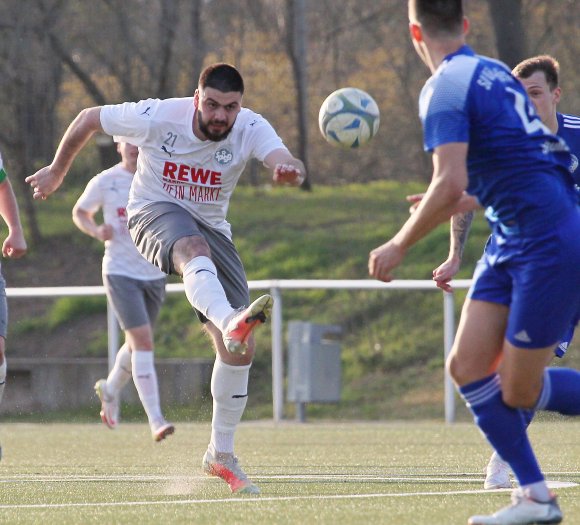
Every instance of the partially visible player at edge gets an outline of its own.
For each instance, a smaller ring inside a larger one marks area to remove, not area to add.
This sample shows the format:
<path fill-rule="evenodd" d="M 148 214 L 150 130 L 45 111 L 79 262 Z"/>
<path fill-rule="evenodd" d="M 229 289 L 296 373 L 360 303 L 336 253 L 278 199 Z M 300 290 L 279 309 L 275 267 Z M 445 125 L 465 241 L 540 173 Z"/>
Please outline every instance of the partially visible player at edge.
<path fill-rule="evenodd" d="M 90 108 L 82 111 L 65 133 L 52 164 L 27 178 L 36 199 L 46 198 L 60 186 L 75 157 L 93 133 L 101 131 L 137 145 L 140 151 L 136 174 L 132 185 L 128 210 L 130 233 L 140 252 L 167 274 L 182 275 L 187 297 L 213 340 L 216 354 L 211 384 L 214 405 L 210 443 L 202 461 L 204 472 L 223 478 L 234 492 L 257 494 L 260 490 L 243 472 L 234 454 L 234 434 L 247 402 L 249 371 L 254 353 L 253 328 L 268 318 L 273 302 L 269 295 L 261 296 L 249 306 L 249 290 L 243 266 L 232 240 L 231 229 L 226 217 L 230 197 L 248 160 L 255 157 L 270 169 L 275 183 L 299 185 L 306 175 L 303 162 L 291 154 L 270 124 L 261 116 L 242 106 L 244 83 L 238 71 L 231 65 L 219 63 L 207 67 L 201 74 L 193 97 L 162 100 L 147 99 L 139 102 Z"/>
<path fill-rule="evenodd" d="M 557 500 L 548 488 L 528 438 L 522 412 L 529 409 L 546 409 L 568 415 L 580 415 L 580 372 L 564 368 L 546 368 L 547 361 L 580 309 L 580 211 L 572 177 L 569 170 L 572 158 L 566 143 L 548 130 L 535 113 L 523 86 L 500 61 L 476 55 L 464 42 L 468 27 L 461 0 L 409 0 L 410 34 L 416 50 L 433 74 L 420 93 L 419 110 L 424 130 L 424 149 L 433 152 L 433 177 L 426 194 L 400 231 L 388 242 L 369 253 L 369 275 L 384 281 L 392 281 L 392 270 L 402 263 L 408 249 L 453 214 L 474 210 L 474 199 L 465 199 L 464 192 L 474 196 L 485 209 L 492 233 L 485 256 L 478 264 L 447 365 L 459 391 L 474 415 L 474 420 L 498 454 L 508 462 L 521 485 L 512 494 L 512 504 L 491 515 L 471 516 L 470 525 L 558 523 L 563 519 Z"/>
<path fill-rule="evenodd" d="M 580 156 L 580 117 L 559 113 L 557 107 L 561 97 L 561 89 L 559 85 L 559 64 L 552 56 L 540 55 L 524 60 L 515 67 L 512 72 L 523 84 L 541 120 L 553 133 L 557 134 L 567 142 L 573 156 L 570 170 L 573 174 L 576 184 L 580 186 L 580 170 L 578 170 L 578 160 Z M 433 278 L 442 290 L 451 291 L 450 281 L 458 272 L 468 234 L 473 218 L 473 211 L 451 217 L 450 248 L 448 259 L 433 271 Z M 489 489 L 508 488 L 512 486 L 509 466 L 494 452 L 486 469 L 486 477 L 484 488 Z M 556 357 L 563 357 L 573 337 L 577 322 L 576 318 L 555 350 Z M 534 414 L 533 410 L 525 413 L 530 423 Z"/>
<path fill-rule="evenodd" d="M 157 375 L 154 364 L 154 344 L 153 327 L 165 297 L 166 275 L 140 255 L 128 233 L 126 210 L 130 188 L 137 166 L 138 148 L 127 142 L 121 142 L 116 145 L 122 161 L 98 174 L 91 179 L 73 208 L 72 214 L 74 222 L 81 231 L 105 243 L 105 251 L 102 263 L 102 277 L 107 296 L 125 336 L 125 342 L 117 352 L 114 366 L 106 379 L 100 379 L 95 385 L 95 390 L 101 402 L 101 419 L 108 428 L 114 429 L 118 426 L 120 397 L 122 389 L 132 377 L 136 389 L 147 416 L 154 441 L 161 441 L 174 432 L 174 425 L 166 421 L 161 410 Z M 103 223 L 97 224 L 95 216 L 102 209 Z"/>
<path fill-rule="evenodd" d="M 8 228 L 8 234 L 2 245 L 2 256 L 12 258 L 19 258 L 26 254 L 27 248 L 20 219 L 19 210 L 13 189 L 4 166 L 2 157 L 0 153 L 0 215 Z M 8 309 L 5 290 L 6 283 L 1 273 L 0 267 L 0 404 L 3 397 L 5 387 L 7 372 L 7 364 L 5 350 L 8 322 Z M 2 456 L 2 450 L 0 446 L 0 460 Z"/>

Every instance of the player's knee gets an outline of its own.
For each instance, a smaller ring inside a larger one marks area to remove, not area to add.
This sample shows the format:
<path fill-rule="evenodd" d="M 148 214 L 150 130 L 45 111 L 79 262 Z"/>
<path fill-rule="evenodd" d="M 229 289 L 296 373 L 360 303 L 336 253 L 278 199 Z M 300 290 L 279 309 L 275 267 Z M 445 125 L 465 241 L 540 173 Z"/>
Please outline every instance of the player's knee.
<path fill-rule="evenodd" d="M 252 363 L 255 351 L 253 346 L 248 345 L 247 350 L 242 354 L 234 354 L 230 353 L 226 350 L 223 344 L 221 351 L 218 349 L 219 354 L 222 361 L 227 364 L 234 366 L 244 366 L 249 365 Z"/>
<path fill-rule="evenodd" d="M 533 409 L 535 406 L 540 393 L 534 390 L 536 389 L 522 388 L 517 388 L 509 384 L 502 384 L 502 399 L 505 404 L 511 408 L 518 409 Z"/>
<path fill-rule="evenodd" d="M 213 323 L 207 322 L 202 326 L 205 332 L 213 341 L 215 351 L 223 362 L 229 365 L 236 366 L 244 366 L 252 363 L 255 352 L 255 341 L 252 335 L 250 337 L 247 344 L 247 350 L 242 354 L 231 354 L 226 348 L 223 342 L 223 334 Z"/>
<path fill-rule="evenodd" d="M 172 252 L 174 267 L 181 272 L 183 266 L 196 257 L 203 256 L 211 258 L 211 251 L 207 242 L 202 236 L 187 236 L 189 237 L 184 237 L 175 242 Z"/>
<path fill-rule="evenodd" d="M 244 364 L 250 364 L 252 361 L 255 354 L 255 339 L 251 336 L 248 341 L 248 345 L 246 351 L 243 355 L 246 359 L 247 362 Z"/>
<path fill-rule="evenodd" d="M 468 377 L 467 370 L 463 363 L 456 354 L 452 353 L 447 360 L 446 364 L 446 368 L 448 373 L 453 380 L 457 385 L 462 385 L 468 383 Z"/>

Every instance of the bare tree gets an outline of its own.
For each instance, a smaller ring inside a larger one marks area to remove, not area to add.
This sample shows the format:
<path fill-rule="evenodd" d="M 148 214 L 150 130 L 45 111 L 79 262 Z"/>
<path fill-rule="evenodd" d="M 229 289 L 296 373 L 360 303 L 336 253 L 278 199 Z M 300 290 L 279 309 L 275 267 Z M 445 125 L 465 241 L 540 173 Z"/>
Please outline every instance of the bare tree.
<path fill-rule="evenodd" d="M 298 154 L 304 163 L 308 174 L 309 172 L 309 164 L 308 159 L 309 155 L 308 126 L 308 79 L 307 75 L 308 67 L 307 45 L 308 35 L 305 11 L 305 0 L 286 0 L 287 14 L 288 21 L 287 26 L 287 49 L 292 65 L 296 90 L 297 106 L 298 148 Z M 302 189 L 311 189 L 311 180 L 308 176 L 302 184 Z"/>
<path fill-rule="evenodd" d="M 522 21 L 522 0 L 488 0 L 489 9 L 494 29 L 496 44 L 499 58 L 511 68 L 527 57 L 526 29 Z"/>
<path fill-rule="evenodd" d="M 58 122 L 56 108 L 58 103 L 63 72 L 61 62 L 50 53 L 50 46 L 44 29 L 55 25 L 62 11 L 62 1 L 37 0 L 27 2 L 26 10 L 20 5 L 4 5 L 0 17 L 11 22 L 4 27 L 0 56 L 0 74 L 3 83 L 2 114 L 4 118 L 0 140 L 11 158 L 17 160 L 10 166 L 16 186 L 26 198 L 21 200 L 28 225 L 31 244 L 39 244 L 42 238 L 29 188 L 24 179 L 38 168 L 52 151 Z"/>
<path fill-rule="evenodd" d="M 204 25 L 202 17 L 203 11 L 204 0 L 192 0 L 190 6 L 190 22 L 192 39 L 191 48 L 192 57 L 191 62 L 192 78 L 197 79 L 201 73 L 206 53 L 207 46 L 204 35 Z"/>

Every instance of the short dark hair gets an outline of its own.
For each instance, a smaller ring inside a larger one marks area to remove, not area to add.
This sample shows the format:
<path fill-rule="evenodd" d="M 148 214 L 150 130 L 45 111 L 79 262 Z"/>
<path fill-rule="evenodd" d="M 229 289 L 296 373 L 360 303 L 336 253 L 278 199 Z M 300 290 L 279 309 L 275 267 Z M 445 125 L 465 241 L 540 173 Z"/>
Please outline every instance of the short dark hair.
<path fill-rule="evenodd" d="M 552 91 L 559 86 L 559 77 L 560 65 L 556 59 L 549 55 L 539 55 L 525 60 L 516 65 L 512 72 L 515 77 L 522 79 L 526 79 L 535 73 L 539 71 L 544 73 L 547 83 Z"/>
<path fill-rule="evenodd" d="M 463 4 L 462 0 L 409 0 L 409 6 L 413 8 L 416 18 L 426 33 L 432 36 L 437 37 L 458 36 L 462 34 L 463 26 Z"/>
<path fill-rule="evenodd" d="M 215 63 L 205 68 L 200 75 L 198 85 L 202 89 L 209 87 L 225 93 L 230 92 L 237 92 L 244 93 L 244 84 L 242 76 L 234 66 L 226 63 Z"/>

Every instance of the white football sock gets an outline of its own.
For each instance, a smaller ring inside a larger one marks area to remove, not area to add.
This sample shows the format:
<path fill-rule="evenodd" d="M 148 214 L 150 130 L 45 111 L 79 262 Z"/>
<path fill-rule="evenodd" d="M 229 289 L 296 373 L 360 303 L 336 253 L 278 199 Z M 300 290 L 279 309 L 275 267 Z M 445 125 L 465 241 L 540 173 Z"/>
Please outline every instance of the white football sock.
<path fill-rule="evenodd" d="M 106 385 L 107 392 L 108 394 L 116 397 L 131 378 L 132 374 L 132 359 L 128 344 L 124 343 L 120 348 L 117 353 L 114 365 L 107 378 Z"/>
<path fill-rule="evenodd" d="M 210 444 L 216 452 L 233 453 L 234 449 L 234 433 L 246 407 L 249 372 L 251 365 L 239 366 L 232 366 L 224 363 L 217 357 L 213 369 L 211 384 L 211 391 L 213 398 L 213 407 L 212 430 Z"/>
<path fill-rule="evenodd" d="M 527 496 L 539 502 L 546 502 L 551 501 L 552 497 L 545 481 L 540 481 L 532 484 L 522 486 L 521 488 Z"/>
<path fill-rule="evenodd" d="M 217 270 L 210 258 L 203 256 L 199 256 L 194 258 L 185 265 L 183 272 L 183 279 L 186 296 L 193 307 L 199 311 L 223 332 L 234 311 L 227 299 L 225 292 L 217 276 Z"/>
<path fill-rule="evenodd" d="M 5 385 L 7 371 L 7 367 L 6 358 L 5 356 L 2 365 L 0 365 L 0 402 L 2 401 Z"/>
<path fill-rule="evenodd" d="M 147 415 L 150 425 L 164 418 L 161 413 L 157 377 L 154 365 L 154 355 L 153 351 L 132 350 L 132 368 L 133 380 L 143 406 Z"/>

